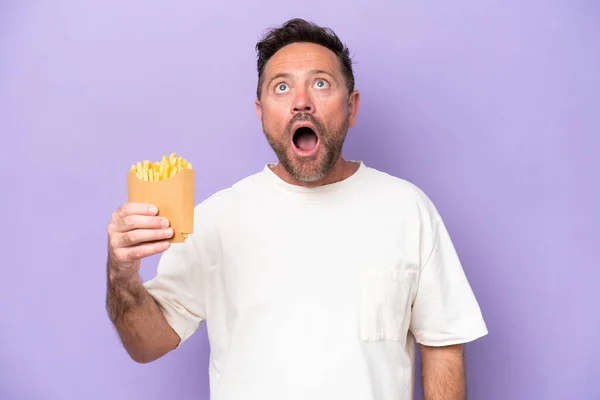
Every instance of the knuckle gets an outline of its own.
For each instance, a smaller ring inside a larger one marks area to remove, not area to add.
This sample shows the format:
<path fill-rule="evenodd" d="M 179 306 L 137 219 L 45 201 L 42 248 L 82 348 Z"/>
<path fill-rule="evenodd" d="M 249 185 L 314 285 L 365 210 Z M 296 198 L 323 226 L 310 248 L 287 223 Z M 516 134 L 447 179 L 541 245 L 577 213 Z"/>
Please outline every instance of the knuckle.
<path fill-rule="evenodd" d="M 116 257 L 120 262 L 124 262 L 127 261 L 127 252 L 122 249 L 120 249 L 120 250 L 116 252 Z"/>
<path fill-rule="evenodd" d="M 138 240 L 139 236 L 134 230 L 123 235 L 124 242 L 129 245 L 134 243 Z"/>
<path fill-rule="evenodd" d="M 109 247 L 114 251 L 118 250 L 120 246 L 120 242 L 117 236 L 115 235 L 109 235 Z"/>
<path fill-rule="evenodd" d="M 131 252 L 132 259 L 140 259 L 144 257 L 144 247 L 140 247 L 138 248 L 137 248 Z"/>
<path fill-rule="evenodd" d="M 108 229 L 109 231 L 113 231 L 117 229 L 119 224 L 120 220 L 116 214 L 113 214 L 113 216 L 110 221 L 108 225 Z"/>
<path fill-rule="evenodd" d="M 130 214 L 130 205 L 129 203 L 125 203 L 121 205 L 116 212 L 116 215 L 117 219 L 123 218 L 129 214 Z"/>
<path fill-rule="evenodd" d="M 119 263 L 122 263 L 128 261 L 127 258 L 127 252 L 122 249 L 115 249 L 113 253 L 115 261 Z"/>
<path fill-rule="evenodd" d="M 114 214 L 116 218 L 118 218 L 122 216 L 126 210 L 126 204 L 121 204 L 115 212 Z"/>
<path fill-rule="evenodd" d="M 118 223 L 118 218 L 116 214 L 117 213 L 113 213 L 109 222 L 108 226 L 108 230 L 110 233 L 113 229 L 114 230 Z"/>
<path fill-rule="evenodd" d="M 129 216 L 125 216 L 122 220 L 122 223 L 125 228 L 130 228 L 134 226 L 135 224 L 135 220 L 134 216 L 128 215 Z"/>

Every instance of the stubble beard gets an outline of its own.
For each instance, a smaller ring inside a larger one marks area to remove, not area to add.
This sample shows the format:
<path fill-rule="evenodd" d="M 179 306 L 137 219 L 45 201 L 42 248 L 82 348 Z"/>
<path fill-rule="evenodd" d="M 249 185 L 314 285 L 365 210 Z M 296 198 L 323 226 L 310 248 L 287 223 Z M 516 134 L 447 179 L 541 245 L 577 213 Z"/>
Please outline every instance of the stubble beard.
<path fill-rule="evenodd" d="M 340 127 L 328 131 L 323 124 L 311 115 L 299 113 L 289 123 L 280 139 L 276 141 L 262 120 L 262 129 L 269 144 L 275 153 L 280 163 L 293 179 L 305 183 L 311 183 L 321 180 L 332 170 L 341 154 L 347 133 L 349 124 L 349 116 L 346 115 Z M 310 121 L 320 133 L 320 149 L 314 156 L 303 158 L 299 158 L 290 147 L 292 142 L 292 125 L 300 121 Z"/>

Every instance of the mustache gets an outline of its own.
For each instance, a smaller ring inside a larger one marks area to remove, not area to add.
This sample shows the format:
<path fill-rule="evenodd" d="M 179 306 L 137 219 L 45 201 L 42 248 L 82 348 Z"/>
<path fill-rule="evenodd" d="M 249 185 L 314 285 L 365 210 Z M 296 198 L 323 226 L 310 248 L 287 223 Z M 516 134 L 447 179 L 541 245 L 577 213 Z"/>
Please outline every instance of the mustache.
<path fill-rule="evenodd" d="M 324 130 L 321 122 L 312 115 L 307 113 L 298 113 L 292 118 L 288 124 L 287 130 L 289 134 L 293 134 L 292 129 L 293 125 L 297 122 L 304 122 L 308 121 L 312 123 L 316 128 L 320 134 L 324 134 Z"/>

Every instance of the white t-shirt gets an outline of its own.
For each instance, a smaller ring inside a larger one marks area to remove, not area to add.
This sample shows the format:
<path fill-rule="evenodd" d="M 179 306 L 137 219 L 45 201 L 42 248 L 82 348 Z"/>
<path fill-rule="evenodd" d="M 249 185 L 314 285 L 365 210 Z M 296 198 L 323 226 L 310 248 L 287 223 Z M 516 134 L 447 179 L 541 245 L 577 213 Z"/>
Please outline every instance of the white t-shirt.
<path fill-rule="evenodd" d="M 184 342 L 206 320 L 211 351 L 209 373 L 212 400 L 333 400 L 406 400 L 413 399 L 415 342 L 435 346 L 469 342 L 487 334 L 486 325 L 445 227 L 433 204 L 421 190 L 406 181 L 368 167 L 362 163 L 357 171 L 344 181 L 311 189 L 285 183 L 266 166 L 263 170 L 210 197 L 195 207 L 194 232 L 185 243 L 175 244 L 161 256 L 156 277 L 144 285 L 160 305 L 168 321 Z"/>

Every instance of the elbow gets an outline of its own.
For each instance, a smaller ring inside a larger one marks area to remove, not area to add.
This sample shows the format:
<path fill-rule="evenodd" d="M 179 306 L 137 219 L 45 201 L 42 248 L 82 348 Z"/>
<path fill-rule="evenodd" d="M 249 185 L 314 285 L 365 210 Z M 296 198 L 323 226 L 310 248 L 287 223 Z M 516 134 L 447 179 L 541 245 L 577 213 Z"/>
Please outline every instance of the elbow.
<path fill-rule="evenodd" d="M 177 347 L 177 343 L 169 343 L 168 345 L 148 347 L 146 348 L 136 348 L 128 347 L 127 350 L 128 354 L 133 361 L 139 364 L 147 364 L 157 360 L 161 358 L 172 351 Z"/>
<path fill-rule="evenodd" d="M 147 364 L 152 362 L 156 360 L 156 358 L 144 357 L 142 357 L 130 355 L 130 358 L 135 362 L 139 364 Z"/>
<path fill-rule="evenodd" d="M 130 353 L 129 354 L 130 358 L 136 363 L 141 364 L 147 364 L 152 362 L 156 360 L 156 358 L 154 358 L 146 356 Z"/>
<path fill-rule="evenodd" d="M 131 359 L 135 362 L 139 364 L 147 364 L 152 362 L 155 361 L 163 356 L 163 354 L 154 354 L 150 352 L 137 352 L 132 350 L 128 350 L 128 354 Z"/>

